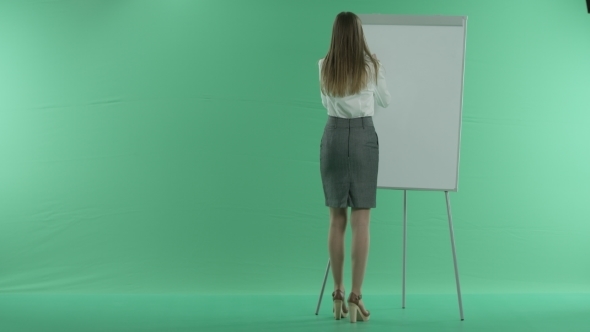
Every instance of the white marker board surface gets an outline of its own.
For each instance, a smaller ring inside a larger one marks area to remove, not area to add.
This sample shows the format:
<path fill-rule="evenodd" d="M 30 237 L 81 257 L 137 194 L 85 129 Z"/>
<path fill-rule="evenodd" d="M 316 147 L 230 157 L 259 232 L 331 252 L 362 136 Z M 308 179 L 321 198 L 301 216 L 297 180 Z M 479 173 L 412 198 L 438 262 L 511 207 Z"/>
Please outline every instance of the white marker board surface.
<path fill-rule="evenodd" d="M 387 109 L 376 106 L 374 118 L 375 127 L 379 137 L 380 153 L 378 180 L 378 188 L 396 189 L 458 191 L 458 180 L 464 65 L 466 28 L 466 16 L 409 16 L 387 15 L 360 15 L 366 40 L 372 53 L 376 54 L 386 71 L 386 79 L 392 99 Z"/>

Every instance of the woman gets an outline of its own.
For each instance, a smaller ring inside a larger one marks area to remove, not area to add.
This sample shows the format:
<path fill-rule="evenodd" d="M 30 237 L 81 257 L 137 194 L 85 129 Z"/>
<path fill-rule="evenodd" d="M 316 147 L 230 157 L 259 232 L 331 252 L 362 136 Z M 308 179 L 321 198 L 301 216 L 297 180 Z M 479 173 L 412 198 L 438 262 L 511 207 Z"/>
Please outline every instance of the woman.
<path fill-rule="evenodd" d="M 372 122 L 375 100 L 381 107 L 387 107 L 391 98 L 386 86 L 384 69 L 375 56 L 371 54 L 365 40 L 360 19 L 354 13 L 342 12 L 335 19 L 330 47 L 326 56 L 319 61 L 321 94 L 322 102 L 329 116 L 322 138 L 320 148 L 320 167 L 326 206 L 330 209 L 330 225 L 328 243 L 334 286 L 333 298 L 335 319 L 346 317 L 348 311 L 344 303 L 345 293 L 343 281 L 344 237 L 347 220 L 347 208 L 351 206 L 352 246 L 352 288 L 347 301 L 350 309 L 350 322 L 356 322 L 358 316 L 364 321 L 368 320 L 370 314 L 363 305 L 361 291 L 369 249 L 369 229 L 370 209 L 376 207 L 376 197 L 379 151 L 378 137 Z"/>

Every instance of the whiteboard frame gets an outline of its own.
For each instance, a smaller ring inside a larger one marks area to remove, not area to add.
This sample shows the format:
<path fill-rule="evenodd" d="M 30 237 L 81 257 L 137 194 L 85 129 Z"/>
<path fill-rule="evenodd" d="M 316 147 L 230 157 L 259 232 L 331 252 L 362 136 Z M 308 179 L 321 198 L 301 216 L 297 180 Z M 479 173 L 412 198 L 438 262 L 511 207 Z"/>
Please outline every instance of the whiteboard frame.
<path fill-rule="evenodd" d="M 439 189 L 400 187 L 393 187 L 377 186 L 378 189 L 406 190 L 429 191 L 446 191 L 457 192 L 459 179 L 461 135 L 463 106 L 464 83 L 466 48 L 467 26 L 467 16 L 447 16 L 435 15 L 429 16 L 407 15 L 366 14 L 359 14 L 358 16 L 361 20 L 363 25 L 398 25 L 421 26 L 456 26 L 463 27 L 463 54 L 462 63 L 459 119 L 457 149 L 457 162 L 456 179 L 454 188 L 446 189 Z"/>

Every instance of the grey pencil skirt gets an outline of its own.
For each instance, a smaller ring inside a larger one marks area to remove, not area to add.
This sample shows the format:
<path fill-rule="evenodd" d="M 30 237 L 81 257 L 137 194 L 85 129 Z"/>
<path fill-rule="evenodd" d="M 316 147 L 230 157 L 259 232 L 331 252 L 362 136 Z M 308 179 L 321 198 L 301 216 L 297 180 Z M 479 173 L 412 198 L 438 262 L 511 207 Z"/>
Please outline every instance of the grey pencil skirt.
<path fill-rule="evenodd" d="M 373 124 L 372 117 L 365 117 L 348 119 L 329 116 L 323 134 L 320 145 L 320 170 L 326 206 L 344 208 L 348 207 L 361 208 L 376 208 L 376 201 L 377 179 L 379 159 L 379 148 L 378 137 Z"/>

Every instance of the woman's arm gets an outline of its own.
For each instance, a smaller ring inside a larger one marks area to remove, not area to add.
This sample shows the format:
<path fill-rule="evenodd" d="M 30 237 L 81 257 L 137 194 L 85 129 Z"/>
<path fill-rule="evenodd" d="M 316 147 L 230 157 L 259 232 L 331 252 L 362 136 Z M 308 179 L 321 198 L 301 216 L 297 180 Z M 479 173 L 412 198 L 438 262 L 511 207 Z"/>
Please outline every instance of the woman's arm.
<path fill-rule="evenodd" d="M 319 74 L 320 90 L 322 102 L 323 106 L 327 109 L 328 108 L 327 99 L 325 95 L 323 93 L 321 89 L 321 77 L 322 65 L 323 59 L 320 59 L 318 63 L 319 69 Z"/>
<path fill-rule="evenodd" d="M 388 90 L 386 81 L 385 80 L 385 70 L 382 64 L 379 62 L 379 70 L 377 76 L 377 82 L 375 94 L 375 99 L 380 107 L 387 107 L 391 100 L 391 96 Z"/>

